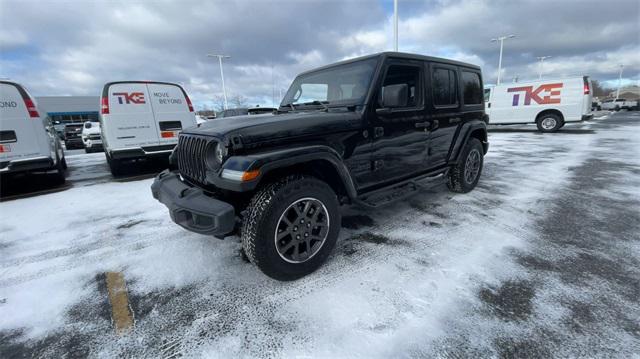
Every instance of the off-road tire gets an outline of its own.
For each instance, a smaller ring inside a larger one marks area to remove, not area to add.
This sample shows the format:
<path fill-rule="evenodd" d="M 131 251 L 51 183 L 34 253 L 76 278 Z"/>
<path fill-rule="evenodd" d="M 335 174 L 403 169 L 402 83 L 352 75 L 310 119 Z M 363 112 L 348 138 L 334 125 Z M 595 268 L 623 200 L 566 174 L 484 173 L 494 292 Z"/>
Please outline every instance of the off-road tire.
<path fill-rule="evenodd" d="M 247 208 L 247 212 L 243 219 L 241 231 L 242 246 L 249 260 L 268 276 L 277 280 L 286 281 L 295 280 L 311 273 L 323 264 L 335 245 L 340 229 L 341 221 L 337 196 L 328 184 L 318 179 L 297 174 L 288 176 L 266 185 L 255 194 Z M 325 206 L 329 220 L 329 227 L 327 237 L 317 253 L 305 262 L 299 263 L 290 263 L 286 261 L 278 254 L 275 243 L 275 233 L 280 217 L 291 204 L 300 199 L 310 197 L 318 200 Z"/>
<path fill-rule="evenodd" d="M 564 126 L 564 122 L 561 118 L 561 117 L 555 114 L 549 113 L 551 114 L 545 114 L 541 116 L 539 116 L 536 120 L 536 124 L 539 131 L 545 133 L 550 133 L 558 131 L 560 128 Z M 547 128 L 543 127 L 543 121 L 548 118 L 555 120 L 555 126 L 551 128 Z"/>
<path fill-rule="evenodd" d="M 447 186 L 450 191 L 458 193 L 467 193 L 474 189 L 478 182 L 482 172 L 484 152 L 481 142 L 476 138 L 469 138 L 460 157 L 460 161 L 449 170 L 447 180 Z M 479 170 L 474 180 L 469 183 L 465 178 L 465 169 L 468 161 L 467 160 L 472 152 L 472 151 L 476 151 L 480 154 L 479 159 Z"/>

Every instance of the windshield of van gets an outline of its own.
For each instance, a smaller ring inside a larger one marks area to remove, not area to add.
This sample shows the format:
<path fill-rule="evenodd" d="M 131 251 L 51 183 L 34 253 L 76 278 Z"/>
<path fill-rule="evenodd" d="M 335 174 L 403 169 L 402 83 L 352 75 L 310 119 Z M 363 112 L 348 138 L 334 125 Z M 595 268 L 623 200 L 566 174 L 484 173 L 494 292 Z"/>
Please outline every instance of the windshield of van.
<path fill-rule="evenodd" d="M 346 64 L 338 65 L 298 76 L 294 81 L 287 92 L 281 104 L 281 107 L 288 107 L 292 105 L 323 105 L 321 104 L 353 105 L 362 104 L 370 84 L 378 60 L 374 58 Z"/>

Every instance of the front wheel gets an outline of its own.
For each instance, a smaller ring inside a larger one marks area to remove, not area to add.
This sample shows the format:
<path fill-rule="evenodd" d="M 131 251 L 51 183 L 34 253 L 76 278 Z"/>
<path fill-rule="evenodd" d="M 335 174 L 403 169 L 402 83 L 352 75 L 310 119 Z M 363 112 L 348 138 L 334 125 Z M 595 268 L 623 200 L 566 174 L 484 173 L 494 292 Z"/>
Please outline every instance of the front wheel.
<path fill-rule="evenodd" d="M 260 270 L 271 278 L 285 281 L 298 279 L 313 272 L 324 263 L 334 246 L 339 233 L 341 220 L 337 196 L 327 184 L 315 178 L 298 175 L 292 175 L 270 184 L 256 193 L 248 207 L 247 213 L 244 217 L 241 236 L 244 251 L 251 262 L 257 265 Z"/>
<path fill-rule="evenodd" d="M 459 163 L 452 167 L 448 173 L 447 184 L 450 191 L 460 193 L 467 193 L 474 189 L 480 178 L 483 166 L 483 153 L 484 151 L 481 142 L 476 138 L 470 138 L 467 143 L 461 155 Z"/>

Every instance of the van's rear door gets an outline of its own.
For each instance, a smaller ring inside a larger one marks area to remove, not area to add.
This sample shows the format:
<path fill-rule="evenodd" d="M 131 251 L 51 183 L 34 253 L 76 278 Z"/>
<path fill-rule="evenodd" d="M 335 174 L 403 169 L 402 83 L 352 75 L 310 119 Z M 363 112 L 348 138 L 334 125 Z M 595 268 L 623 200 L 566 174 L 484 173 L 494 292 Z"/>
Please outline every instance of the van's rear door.
<path fill-rule="evenodd" d="M 44 156 L 49 156 L 49 153 L 46 140 L 46 135 L 42 120 L 37 110 L 33 101 L 24 89 L 20 88 L 15 84 L 7 82 L 0 82 L 0 162 Z M 27 109 L 27 101 L 32 108 L 31 111 Z"/>
<path fill-rule="evenodd" d="M 159 145 L 158 131 L 157 124 L 154 118 L 146 83 L 114 83 L 109 86 L 108 91 L 109 114 L 103 117 L 105 122 L 103 130 L 108 139 L 110 149 L 128 148 Z"/>
<path fill-rule="evenodd" d="M 149 83 L 148 88 L 150 102 L 157 122 L 157 136 L 161 145 L 177 144 L 179 132 L 185 129 L 196 125 L 195 116 L 190 107 L 188 98 L 183 89 L 177 85 L 171 84 Z"/>

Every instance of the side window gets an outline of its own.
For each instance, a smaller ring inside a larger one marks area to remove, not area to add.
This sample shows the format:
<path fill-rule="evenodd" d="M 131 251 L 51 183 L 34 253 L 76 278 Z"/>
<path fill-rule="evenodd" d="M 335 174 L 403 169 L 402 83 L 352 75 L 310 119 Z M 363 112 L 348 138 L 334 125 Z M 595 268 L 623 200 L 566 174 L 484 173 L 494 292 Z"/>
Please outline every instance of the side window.
<path fill-rule="evenodd" d="M 462 71 L 463 93 L 463 101 L 465 105 L 482 104 L 483 100 L 483 90 L 481 87 L 480 77 L 477 73 L 473 72 Z"/>
<path fill-rule="evenodd" d="M 453 70 L 435 67 L 433 70 L 432 79 L 433 101 L 435 106 L 453 106 L 457 105 L 457 80 L 455 71 Z"/>
<path fill-rule="evenodd" d="M 407 107 L 416 107 L 422 104 L 421 98 L 420 81 L 420 67 L 416 66 L 390 65 L 388 69 L 382 86 L 401 84 L 407 84 L 409 96 Z"/>

